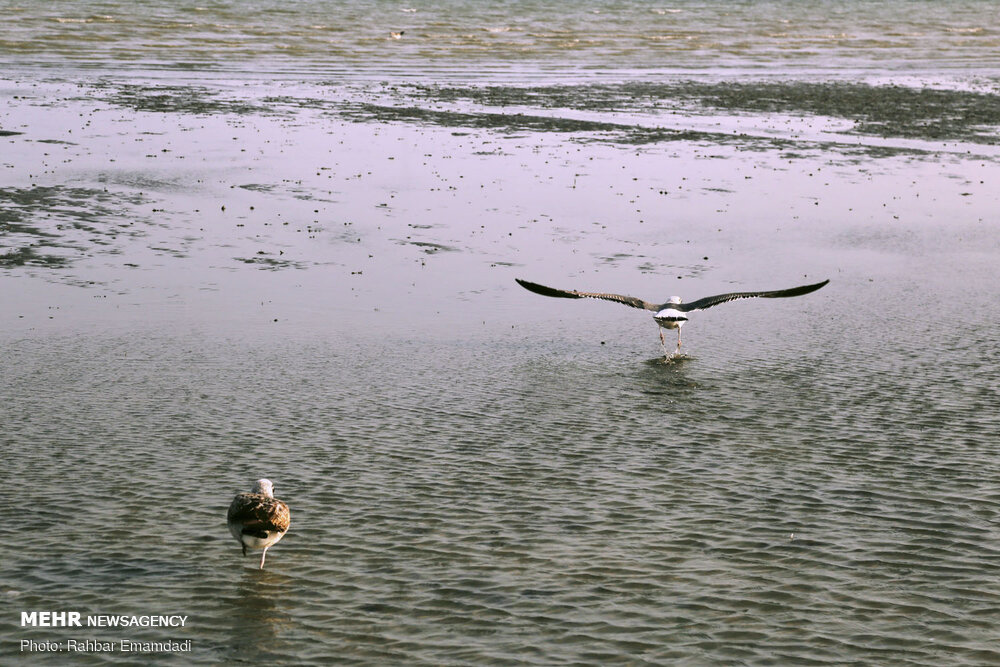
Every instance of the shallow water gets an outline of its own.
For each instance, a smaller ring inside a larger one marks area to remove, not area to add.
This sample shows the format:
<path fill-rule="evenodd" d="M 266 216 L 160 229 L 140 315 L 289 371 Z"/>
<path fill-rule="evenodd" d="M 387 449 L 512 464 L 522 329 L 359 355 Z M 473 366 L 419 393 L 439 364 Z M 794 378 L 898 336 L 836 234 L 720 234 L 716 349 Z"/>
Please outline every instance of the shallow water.
<path fill-rule="evenodd" d="M 752 317 L 758 331 L 720 316 L 699 329 L 690 361 L 666 365 L 652 358 L 653 332 L 644 327 L 625 336 L 620 321 L 600 320 L 584 331 L 610 338 L 604 347 L 578 330 L 572 337 L 536 311 L 508 334 L 466 324 L 450 335 L 411 329 L 407 336 L 343 331 L 347 324 L 304 334 L 287 328 L 230 332 L 143 331 L 37 335 L 7 343 L 4 445 L 10 460 L 8 494 L 28 526 L 5 556 L 4 595 L 15 609 L 76 607 L 93 613 L 188 613 L 196 661 L 483 663 L 798 661 L 891 660 L 980 664 L 994 660 L 997 469 L 993 438 L 997 396 L 988 370 L 998 351 L 988 327 L 966 322 L 932 344 L 933 331 L 907 330 L 909 300 L 889 284 L 896 305 L 859 325 L 860 338 L 824 323 L 852 318 L 844 302 L 873 303 L 872 288 L 832 284 L 824 304 L 778 307 L 780 326 Z M 224 507 L 246 478 L 267 473 L 293 509 L 293 527 L 260 573 L 240 558 L 222 523 Z"/>
<path fill-rule="evenodd" d="M 659 69 L 699 70 L 732 69 L 824 71 L 892 69 L 906 71 L 995 68 L 1000 20 L 989 0 L 894 2 L 854 0 L 833 5 L 817 0 L 772 0 L 753 2 L 711 2 L 683 0 L 667 3 L 629 0 L 613 3 L 585 0 L 569 6 L 544 0 L 484 3 L 467 0 L 438 0 L 432 3 L 400 3 L 383 0 L 367 0 L 340 7 L 316 0 L 287 3 L 274 0 L 193 2 L 179 1 L 137 13 L 133 4 L 116 0 L 55 1 L 39 6 L 5 0 L 0 5 L 6 19 L 0 52 L 18 64 L 31 61 L 61 69 L 67 61 L 97 68 L 210 69 L 247 72 L 335 72 L 348 75 L 373 68 L 400 78 L 431 70 L 517 71 L 525 64 L 558 70 Z"/>
<path fill-rule="evenodd" d="M 612 21 L 593 21 L 589 4 L 565 16 L 548 3 L 490 6 L 440 2 L 431 9 L 357 3 L 337 30 L 320 27 L 316 3 L 269 6 L 243 20 L 230 3 L 176 4 L 150 17 L 122 16 L 121 4 L 108 2 L 11 9 L 0 55 L 10 66 L 0 85 L 0 438 L 6 459 L 0 510 L 18 519 L 0 548 L 0 656 L 37 664 L 131 663 L 137 657 L 119 652 L 22 653 L 21 640 L 192 640 L 191 653 L 142 657 L 177 664 L 991 664 L 997 662 L 1000 393 L 996 384 L 1000 183 L 994 30 L 985 3 L 938 4 L 854 3 L 850 17 L 825 4 L 800 37 L 764 37 L 767 25 L 817 10 L 817 3 L 624 3 Z M 820 291 L 795 299 L 738 301 L 692 315 L 679 361 L 664 362 L 651 314 L 612 303 L 542 298 L 517 287 L 515 276 L 563 288 L 624 293 L 655 301 L 832 280 Z M 263 475 L 292 509 L 292 528 L 258 571 L 224 527 L 227 503 Z M 23 628 L 19 612 L 46 609 L 96 614 L 184 614 L 190 618 L 179 630 Z M 698 27 L 712 47 L 650 62 L 634 55 L 649 17 Z M 809 55 L 789 43 L 849 22 L 851 35 L 885 34 L 899 15 L 898 48 L 844 38 Z M 550 21 L 590 35 L 567 47 L 535 31 Z M 333 65 L 318 55 L 332 39 L 362 63 Z M 462 62 L 479 40 L 490 43 L 476 72 Z M 277 31 L 301 47 L 278 55 Z M 405 39 L 387 40 L 389 10 Z M 950 35 L 934 56 L 918 46 Z M 749 20 L 742 47 L 726 47 Z M 984 31 L 961 32 L 976 16 Z"/>

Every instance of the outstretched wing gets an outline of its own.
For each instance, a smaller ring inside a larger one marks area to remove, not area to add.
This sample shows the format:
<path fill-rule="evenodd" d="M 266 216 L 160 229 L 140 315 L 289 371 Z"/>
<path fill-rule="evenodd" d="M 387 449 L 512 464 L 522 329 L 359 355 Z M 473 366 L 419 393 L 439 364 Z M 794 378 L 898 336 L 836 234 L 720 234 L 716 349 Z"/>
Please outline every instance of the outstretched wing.
<path fill-rule="evenodd" d="M 686 303 L 682 303 L 672 307 L 683 312 L 687 312 L 705 309 L 723 303 L 734 300 L 748 298 L 775 298 L 800 296 L 818 290 L 829 282 L 828 279 L 818 283 L 781 290 L 772 291 L 742 292 L 730 293 L 707 297 Z"/>
<path fill-rule="evenodd" d="M 230 523 L 242 523 L 245 529 L 286 532 L 290 524 L 290 514 L 287 504 L 280 500 L 257 494 L 241 493 L 234 500 L 229 509 L 227 518 Z"/>
<path fill-rule="evenodd" d="M 545 286 L 520 279 L 515 279 L 518 284 L 530 291 L 544 296 L 564 298 L 592 298 L 613 301 L 632 307 L 653 311 L 658 311 L 660 306 L 634 297 L 614 294 L 562 290 Z"/>

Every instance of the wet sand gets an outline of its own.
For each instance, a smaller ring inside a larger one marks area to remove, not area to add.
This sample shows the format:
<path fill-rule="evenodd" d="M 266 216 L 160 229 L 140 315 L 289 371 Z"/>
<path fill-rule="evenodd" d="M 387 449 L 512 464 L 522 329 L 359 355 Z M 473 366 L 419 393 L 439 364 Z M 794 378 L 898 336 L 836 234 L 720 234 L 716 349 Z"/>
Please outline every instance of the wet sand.
<path fill-rule="evenodd" d="M 53 320 L 158 317 L 146 304 L 173 304 L 194 320 L 224 315 L 267 321 L 305 317 L 322 323 L 330 312 L 410 319 L 444 311 L 449 323 L 493 317 L 507 307 L 551 308 L 518 295 L 513 277 L 640 293 L 659 300 L 686 279 L 697 294 L 831 277 L 842 283 L 879 277 L 905 248 L 936 254 L 995 252 L 996 155 L 987 93 L 890 90 L 877 106 L 878 88 L 850 84 L 672 85 L 589 85 L 540 88 L 316 85 L 305 88 L 282 82 L 216 86 L 105 81 L 90 86 L 7 82 L 3 92 L 10 103 L 0 122 L 7 132 L 2 197 L 6 247 L 2 257 L 6 278 L 20 284 L 2 296 L 13 327 L 59 327 Z M 946 104 L 963 119 L 940 129 L 941 110 Z M 887 108 L 907 109 L 889 118 Z"/>

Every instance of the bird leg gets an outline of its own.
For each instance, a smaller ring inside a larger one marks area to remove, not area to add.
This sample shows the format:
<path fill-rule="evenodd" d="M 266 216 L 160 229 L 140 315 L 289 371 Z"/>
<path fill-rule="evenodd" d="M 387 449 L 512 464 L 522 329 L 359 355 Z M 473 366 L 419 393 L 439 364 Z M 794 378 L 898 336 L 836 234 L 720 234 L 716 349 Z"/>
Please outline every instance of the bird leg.
<path fill-rule="evenodd" d="M 665 359 L 668 355 L 667 350 L 665 343 L 665 339 L 662 327 L 658 327 L 659 335 L 661 346 L 663 350 Z"/>
<path fill-rule="evenodd" d="M 678 327 L 678 331 L 677 346 L 674 354 L 678 355 L 680 354 L 681 346 L 681 329 L 682 328 Z"/>
<path fill-rule="evenodd" d="M 259 567 L 259 569 L 263 569 L 264 564 L 266 555 L 267 548 L 266 546 L 263 550 L 261 559 Z"/>
<path fill-rule="evenodd" d="M 241 543 L 242 549 L 242 554 L 244 558 L 246 555 L 247 549 L 246 545 Z"/>

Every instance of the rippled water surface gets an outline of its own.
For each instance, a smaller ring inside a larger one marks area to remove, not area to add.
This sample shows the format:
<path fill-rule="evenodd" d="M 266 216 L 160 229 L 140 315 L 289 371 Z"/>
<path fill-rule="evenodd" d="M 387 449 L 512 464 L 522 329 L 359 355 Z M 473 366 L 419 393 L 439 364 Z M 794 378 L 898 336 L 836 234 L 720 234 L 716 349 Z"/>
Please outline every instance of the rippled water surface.
<path fill-rule="evenodd" d="M 998 16 L 986 2 L 513 3 L 178 3 L 139 14 L 123 2 L 0 3 L 0 396 L 1 510 L 10 519 L 0 551 L 0 664 L 57 664 L 489 665 L 630 664 L 1000 664 L 1000 389 L 997 384 L 1000 257 Z M 657 302 L 831 280 L 822 290 L 794 299 L 739 301 L 691 314 L 680 359 L 664 360 L 651 313 L 607 302 L 543 298 L 519 288 L 516 277 L 568 289 L 622 293 Z M 262 476 L 291 507 L 292 526 L 260 571 L 225 528 L 228 502 Z M 20 613 L 34 609 L 112 615 L 185 614 L 184 628 L 22 628 Z M 21 643 L 191 640 L 187 653 L 45 652 Z"/>
<path fill-rule="evenodd" d="M 593 70 L 616 68 L 692 68 L 821 69 L 836 72 L 840 67 L 917 69 L 995 66 L 1000 45 L 1000 18 L 989 0 L 852 1 L 831 3 L 820 0 L 780 0 L 729 2 L 627 0 L 614 3 L 585 0 L 568 5 L 544 0 L 481 2 L 461 0 L 410 3 L 382 0 L 336 3 L 308 0 L 292 3 L 270 0 L 161 3 L 141 11 L 121 0 L 60 0 L 39 6 L 5 0 L 0 5 L 4 18 L 0 55 L 18 62 L 30 60 L 60 68 L 67 60 L 95 67 L 207 68 L 239 71 L 350 72 L 375 68 L 394 70 L 397 76 L 411 76 L 427 68 L 448 69 L 470 65 L 479 71 L 526 63 Z"/>

